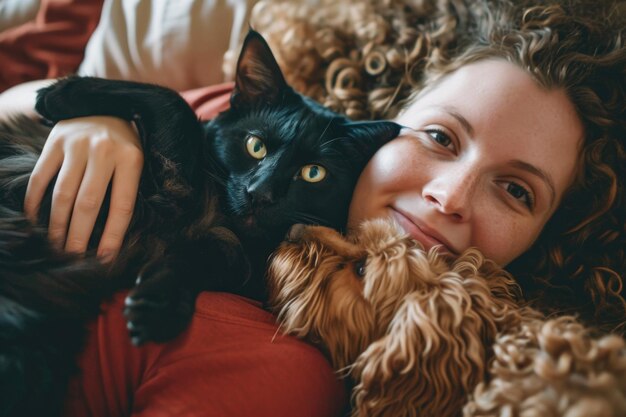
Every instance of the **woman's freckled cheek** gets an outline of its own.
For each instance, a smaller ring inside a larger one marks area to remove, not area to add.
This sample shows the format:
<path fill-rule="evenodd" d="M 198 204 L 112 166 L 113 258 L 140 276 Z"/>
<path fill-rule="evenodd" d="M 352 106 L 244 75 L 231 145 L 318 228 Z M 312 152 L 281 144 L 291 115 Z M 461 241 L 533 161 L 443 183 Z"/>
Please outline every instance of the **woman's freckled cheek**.
<path fill-rule="evenodd" d="M 380 149 L 375 155 L 372 161 L 372 171 L 384 177 L 389 177 L 399 170 L 404 170 L 405 168 L 401 157 L 399 157 L 398 148 L 402 148 L 395 143 L 391 143 Z M 399 139 L 395 140 L 399 142 Z"/>
<path fill-rule="evenodd" d="M 475 238 L 475 246 L 482 247 L 485 255 L 493 259 L 498 263 L 504 266 L 522 254 L 529 248 L 530 248 L 536 237 L 536 233 L 530 229 L 531 226 L 522 222 L 504 222 L 493 220 L 498 218 L 493 215 L 487 217 L 489 223 L 485 223 L 486 227 L 481 230 Z M 516 236 L 516 239 L 512 239 L 511 236 Z"/>
<path fill-rule="evenodd" d="M 424 157 L 424 149 L 416 143 L 416 139 L 403 137 L 393 140 L 378 150 L 369 162 L 360 177 L 354 192 L 349 212 L 348 227 L 353 228 L 366 219 L 389 216 L 388 206 L 393 204 L 400 197 L 408 193 L 412 194 L 419 193 L 421 189 L 421 184 L 429 163 Z"/>
<path fill-rule="evenodd" d="M 397 191 L 393 190 L 398 186 L 397 182 L 411 173 L 404 172 L 403 163 L 397 159 L 397 152 L 394 151 L 397 139 L 382 147 L 370 160 L 361 174 L 357 183 L 352 199 L 349 211 L 348 226 L 350 229 L 355 228 L 363 221 L 368 219 L 385 215 L 384 211 L 392 195 Z"/>
<path fill-rule="evenodd" d="M 386 182 L 386 186 L 390 188 L 400 187 L 407 182 L 415 175 L 414 171 L 420 167 L 421 158 L 415 145 L 409 140 L 402 138 L 398 138 L 386 145 L 377 152 L 371 162 L 371 173 L 376 176 L 382 182 Z"/>

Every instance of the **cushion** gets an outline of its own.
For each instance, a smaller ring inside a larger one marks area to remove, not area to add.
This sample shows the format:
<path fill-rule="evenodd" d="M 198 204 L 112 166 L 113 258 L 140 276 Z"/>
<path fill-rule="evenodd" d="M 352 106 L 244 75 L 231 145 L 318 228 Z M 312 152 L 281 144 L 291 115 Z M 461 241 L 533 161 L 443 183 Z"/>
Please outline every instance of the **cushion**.
<path fill-rule="evenodd" d="M 82 60 L 85 46 L 97 24 L 103 0 L 42 0 L 34 18 L 20 25 L 14 26 L 0 33 L 0 92 L 14 85 L 37 79 L 59 77 L 74 72 Z"/>
<path fill-rule="evenodd" d="M 198 116 L 200 120 L 209 120 L 214 118 L 221 112 L 227 110 L 230 106 L 230 97 L 234 86 L 233 82 L 220 83 L 222 84 L 213 85 L 185 91 L 181 93 L 182 97 L 186 100 Z"/>
<path fill-rule="evenodd" d="M 79 74 L 156 83 L 181 91 L 225 81 L 222 70 L 223 55 L 228 51 L 237 49 L 247 26 L 249 12 L 256 0 L 229 0 L 225 1 L 211 0 L 107 0 L 104 5 L 100 21 L 87 46 L 84 59 L 78 70 Z"/>
<path fill-rule="evenodd" d="M 0 3 L 0 31 L 2 31 L 22 24 L 33 19 L 36 15 L 40 5 L 40 0 L 2 0 Z"/>

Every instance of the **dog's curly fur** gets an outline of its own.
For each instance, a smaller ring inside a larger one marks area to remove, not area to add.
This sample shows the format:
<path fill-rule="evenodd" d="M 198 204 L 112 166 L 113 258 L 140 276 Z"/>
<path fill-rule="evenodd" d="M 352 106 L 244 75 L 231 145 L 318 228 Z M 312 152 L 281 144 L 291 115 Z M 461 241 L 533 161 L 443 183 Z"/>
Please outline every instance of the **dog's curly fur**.
<path fill-rule="evenodd" d="M 456 258 L 425 250 L 388 220 L 373 220 L 365 223 L 353 236 L 345 237 L 328 228 L 297 226 L 292 229 L 287 240 L 274 255 L 269 271 L 270 301 L 285 332 L 311 341 L 325 351 L 336 369 L 352 377 L 352 416 L 468 416 L 535 415 L 547 416 L 626 415 L 626 347 L 622 338 L 611 336 L 596 340 L 571 316 L 545 321 L 538 312 L 523 306 L 520 290 L 512 277 L 473 248 Z"/>

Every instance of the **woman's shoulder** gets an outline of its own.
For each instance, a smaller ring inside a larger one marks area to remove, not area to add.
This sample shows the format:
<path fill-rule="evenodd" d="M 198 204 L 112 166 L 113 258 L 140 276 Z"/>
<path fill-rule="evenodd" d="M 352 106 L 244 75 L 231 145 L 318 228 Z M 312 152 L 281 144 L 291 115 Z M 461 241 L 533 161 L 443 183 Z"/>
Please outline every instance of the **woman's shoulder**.
<path fill-rule="evenodd" d="M 253 415 L 258 416 L 328 416 L 340 414 L 345 400 L 343 386 L 322 354 L 314 347 L 300 340 L 279 334 L 274 317 L 254 301 L 228 293 L 202 293 L 197 300 L 195 314 L 189 329 L 176 340 L 169 344 L 147 374 L 147 378 L 137 392 L 134 407 L 138 415 L 153 415 L 150 410 L 171 410 L 177 416 L 196 416 L 199 409 L 211 416 Z"/>
<path fill-rule="evenodd" d="M 82 376 L 73 382 L 69 405 L 78 410 L 88 408 L 91 415 L 176 416 L 237 416 L 241 415 L 270 416 L 329 416 L 340 415 L 346 401 L 344 387 L 320 351 L 305 342 L 279 333 L 273 316 L 254 301 L 228 293 L 203 293 L 198 297 L 195 313 L 189 328 L 177 338 L 165 344 L 147 344 L 137 348 L 130 344 L 122 311 L 124 294 L 119 295 L 103 306 L 103 312 L 91 332 L 86 349 L 80 360 Z"/>

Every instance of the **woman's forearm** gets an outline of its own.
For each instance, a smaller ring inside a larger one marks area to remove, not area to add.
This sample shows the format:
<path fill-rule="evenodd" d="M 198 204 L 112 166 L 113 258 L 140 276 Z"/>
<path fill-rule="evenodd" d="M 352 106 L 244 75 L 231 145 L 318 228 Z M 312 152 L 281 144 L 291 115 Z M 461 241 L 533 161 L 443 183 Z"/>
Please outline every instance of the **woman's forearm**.
<path fill-rule="evenodd" d="M 24 114 L 35 117 L 36 113 L 34 107 L 36 98 L 36 94 L 38 90 L 57 80 L 54 79 L 42 79 L 28 82 L 14 86 L 0 94 L 0 121 L 6 120 L 10 116 L 18 114 Z"/>

